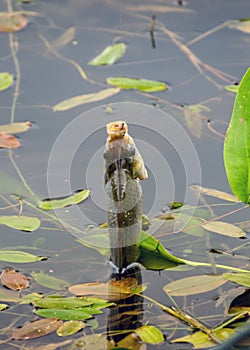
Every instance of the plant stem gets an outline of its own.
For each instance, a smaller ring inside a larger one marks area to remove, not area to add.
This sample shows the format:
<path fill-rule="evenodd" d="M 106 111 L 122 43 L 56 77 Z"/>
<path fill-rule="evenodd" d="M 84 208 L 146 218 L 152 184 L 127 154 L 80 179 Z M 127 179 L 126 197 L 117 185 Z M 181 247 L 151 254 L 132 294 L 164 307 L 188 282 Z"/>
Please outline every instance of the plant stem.
<path fill-rule="evenodd" d="M 10 123 L 14 122 L 15 115 L 15 111 L 18 98 L 20 87 L 21 75 L 19 62 L 16 54 L 18 50 L 17 43 L 12 32 L 10 32 L 9 35 L 9 41 L 10 49 L 14 64 L 15 68 L 16 77 L 16 81 L 14 93 L 13 100 L 11 108 Z M 8 12 L 11 13 L 13 12 L 11 1 L 12 0 L 7 0 Z"/>
<path fill-rule="evenodd" d="M 183 311 L 182 311 L 178 308 L 174 307 L 170 307 L 166 306 L 147 296 L 139 293 L 134 293 L 139 296 L 140 296 L 158 306 L 164 311 L 173 316 L 193 327 L 199 329 L 209 336 L 209 338 L 217 344 L 221 343 L 219 339 L 218 339 L 212 334 L 212 330 L 208 328 L 197 320 Z"/>

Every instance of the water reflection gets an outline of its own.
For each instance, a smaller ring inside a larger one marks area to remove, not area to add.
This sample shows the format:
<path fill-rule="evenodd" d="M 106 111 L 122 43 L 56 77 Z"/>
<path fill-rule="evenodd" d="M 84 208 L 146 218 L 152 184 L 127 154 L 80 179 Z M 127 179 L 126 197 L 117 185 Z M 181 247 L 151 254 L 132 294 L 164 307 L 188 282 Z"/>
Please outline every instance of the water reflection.
<path fill-rule="evenodd" d="M 125 338 L 128 336 L 128 330 L 131 332 L 136 329 L 142 325 L 143 313 L 143 298 L 141 295 L 137 295 L 133 294 L 133 295 L 126 298 L 122 298 L 115 301 L 116 305 L 110 308 L 108 318 L 107 324 L 107 328 L 108 340 L 113 341 L 116 346 Z M 137 286 L 140 286 L 142 283 L 142 279 L 141 270 L 139 266 L 135 266 L 126 270 L 123 275 L 115 273 L 111 274 L 110 279 L 117 281 L 123 284 L 130 283 L 131 280 L 134 279 Z"/>

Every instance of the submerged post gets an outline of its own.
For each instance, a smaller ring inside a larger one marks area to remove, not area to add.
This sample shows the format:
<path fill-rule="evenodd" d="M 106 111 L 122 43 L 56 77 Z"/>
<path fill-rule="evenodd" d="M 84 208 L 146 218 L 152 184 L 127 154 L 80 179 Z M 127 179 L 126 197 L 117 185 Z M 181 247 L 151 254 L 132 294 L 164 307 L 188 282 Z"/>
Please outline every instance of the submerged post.
<path fill-rule="evenodd" d="M 116 270 L 120 273 L 129 265 L 137 260 L 139 255 L 140 234 L 141 230 L 142 202 L 142 190 L 139 180 L 147 179 L 147 173 L 141 156 L 135 145 L 133 140 L 128 134 L 128 128 L 126 123 L 122 121 L 118 121 L 107 124 L 107 132 L 108 136 L 104 153 L 105 163 L 105 188 L 107 199 L 107 218 L 109 234 L 110 248 L 110 259 Z"/>

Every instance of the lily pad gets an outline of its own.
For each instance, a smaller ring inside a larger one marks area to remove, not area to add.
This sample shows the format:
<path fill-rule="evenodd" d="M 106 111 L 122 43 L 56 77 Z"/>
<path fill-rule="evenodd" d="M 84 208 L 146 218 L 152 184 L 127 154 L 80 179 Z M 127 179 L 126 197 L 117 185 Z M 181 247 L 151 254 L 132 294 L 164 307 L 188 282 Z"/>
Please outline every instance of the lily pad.
<path fill-rule="evenodd" d="M 97 56 L 92 60 L 88 62 L 88 64 L 93 66 L 106 65 L 114 64 L 116 62 L 123 56 L 126 50 L 126 44 L 124 43 L 119 43 L 107 47 Z"/>
<path fill-rule="evenodd" d="M 93 317 L 93 316 L 85 312 L 84 313 L 84 309 L 72 309 L 68 310 L 64 309 L 41 309 L 33 311 L 37 314 L 37 315 L 48 318 L 51 318 L 63 320 L 85 320 Z"/>
<path fill-rule="evenodd" d="M 6 133 L 11 134 L 23 132 L 27 131 L 31 126 L 32 125 L 31 122 L 27 121 L 28 122 L 15 122 L 13 123 L 0 125 L 0 133 Z"/>
<path fill-rule="evenodd" d="M 121 90 L 118 88 L 109 88 L 97 92 L 95 93 L 91 93 L 77 96 L 64 100 L 53 106 L 53 111 L 65 111 L 70 109 L 81 105 L 84 104 L 98 101 L 103 100 L 116 94 Z"/>
<path fill-rule="evenodd" d="M 32 254 L 26 252 L 15 250 L 17 251 L 0 250 L 0 261 L 10 262 L 17 263 L 28 263 L 35 262 L 47 259 L 46 257 L 40 256 L 36 256 Z"/>
<path fill-rule="evenodd" d="M 64 322 L 63 325 L 62 325 L 58 328 L 56 332 L 58 336 L 68 336 L 76 333 L 85 327 L 85 323 L 81 321 L 77 320 L 72 320 L 70 321 Z"/>
<path fill-rule="evenodd" d="M 0 91 L 6 90 L 7 89 L 12 85 L 13 81 L 13 77 L 10 73 L 6 72 L 0 72 Z"/>
<path fill-rule="evenodd" d="M 5 268 L 2 272 L 0 276 L 1 283 L 6 287 L 12 290 L 20 290 L 25 289 L 29 287 L 29 281 L 27 277 L 19 272 L 14 270 L 14 269 L 9 268 Z"/>
<path fill-rule="evenodd" d="M 12 338 L 16 340 L 29 339 L 37 338 L 51 333 L 55 331 L 57 329 L 62 325 L 62 321 L 59 320 L 54 318 L 45 318 L 47 319 L 43 319 L 31 322 L 26 323 L 25 325 L 20 328 L 16 328 L 13 332 L 12 334 Z"/>
<path fill-rule="evenodd" d="M 35 217 L 23 216 L 0 216 L 0 224 L 13 228 L 17 230 L 27 231 L 28 232 L 32 232 L 38 229 L 40 225 L 40 221 L 39 219 Z"/>
<path fill-rule="evenodd" d="M 245 232 L 240 228 L 236 226 L 229 223 L 224 222 L 220 221 L 211 221 L 213 222 L 208 222 L 202 226 L 207 230 L 218 234 L 219 234 L 231 237 L 240 238 L 245 237 Z"/>
<path fill-rule="evenodd" d="M 135 330 L 135 333 L 140 337 L 143 342 L 151 344 L 156 344 L 160 343 L 164 341 L 164 338 L 162 332 L 157 328 L 153 326 L 145 325 L 141 327 L 140 327 Z"/>
<path fill-rule="evenodd" d="M 155 81 L 137 78 L 121 77 L 123 76 L 119 77 L 111 77 L 106 80 L 108 84 L 113 85 L 119 88 L 126 89 L 135 89 L 141 91 L 148 92 L 152 92 L 163 91 L 169 88 L 168 87 L 164 82 Z"/>
<path fill-rule="evenodd" d="M 249 287 L 250 287 L 250 272 L 248 273 L 224 273 L 223 275 L 226 279 L 244 286 Z"/>
<path fill-rule="evenodd" d="M 22 13 L 18 12 L 8 13 L 10 12 L 0 12 L 0 32 L 14 32 L 19 31 L 27 26 L 28 22 L 28 19 Z"/>
<path fill-rule="evenodd" d="M 89 190 L 82 190 L 72 195 L 56 199 L 54 199 L 44 200 L 40 202 L 39 207 L 44 210 L 51 210 L 63 208 L 70 205 L 77 204 L 81 203 L 83 201 L 89 196 L 90 192 Z"/>
<path fill-rule="evenodd" d="M 41 271 L 38 273 L 37 273 L 33 271 L 31 274 L 31 275 L 38 284 L 51 289 L 58 290 L 64 290 L 68 285 L 69 284 L 65 281 L 57 278 L 53 276 L 48 275 Z"/>
<path fill-rule="evenodd" d="M 200 331 L 188 335 L 177 339 L 172 340 L 172 344 L 173 343 L 185 342 L 193 344 L 194 348 L 197 349 L 207 349 L 216 344 L 208 337 L 208 335 Z M 229 328 L 220 328 L 222 329 L 213 330 L 212 333 L 215 337 L 223 341 L 230 337 L 235 332 L 233 329 Z"/>
<path fill-rule="evenodd" d="M 20 147 L 20 142 L 15 136 L 3 133 L 0 133 L 0 148 L 3 148 L 12 149 Z"/>
<path fill-rule="evenodd" d="M 33 300 L 33 305 L 37 307 L 44 308 L 48 308 L 53 309 L 51 308 L 65 309 L 82 308 L 86 306 L 92 305 L 94 302 L 91 300 L 86 299 L 88 298 L 64 297 L 59 297 L 52 296 L 48 297 L 45 297 L 38 299 Z"/>
<path fill-rule="evenodd" d="M 168 294 L 175 296 L 184 296 L 198 294 L 207 292 L 215 289 L 221 286 L 227 282 L 227 281 L 223 276 L 219 275 L 201 275 L 197 276 L 193 276 L 173 281 L 164 286 L 164 291 Z"/>

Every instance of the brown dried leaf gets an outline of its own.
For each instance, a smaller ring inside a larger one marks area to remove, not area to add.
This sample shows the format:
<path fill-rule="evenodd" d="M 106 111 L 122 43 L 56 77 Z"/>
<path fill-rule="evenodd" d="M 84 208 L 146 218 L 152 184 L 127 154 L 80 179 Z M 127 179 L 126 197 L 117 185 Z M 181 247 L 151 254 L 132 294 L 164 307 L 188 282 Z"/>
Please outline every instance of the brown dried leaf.
<path fill-rule="evenodd" d="M 20 142 L 15 136 L 3 133 L 0 133 L 0 148 L 16 148 L 20 147 Z"/>
<path fill-rule="evenodd" d="M 136 279 L 132 278 L 125 278 L 120 281 L 113 279 L 106 283 L 99 283 L 97 282 L 80 284 L 71 286 L 68 288 L 70 292 L 76 295 L 81 296 L 86 295 L 97 296 L 106 300 L 119 300 L 128 297 L 132 294 L 132 289 L 136 288 L 137 284 Z"/>
<path fill-rule="evenodd" d="M 0 15 L 0 32 L 15 32 L 20 30 L 26 27 L 28 23 L 28 19 L 22 14 L 17 12 L 15 13 L 1 12 Z"/>
<path fill-rule="evenodd" d="M 12 334 L 12 338 L 16 340 L 29 339 L 37 338 L 51 333 L 58 329 L 63 323 L 63 321 L 55 319 L 47 318 L 35 321 L 26 323 L 20 328 L 15 329 Z"/>
<path fill-rule="evenodd" d="M 5 268 L 2 272 L 0 276 L 0 279 L 3 285 L 7 287 L 12 290 L 18 290 L 25 289 L 29 287 L 29 282 L 28 278 L 24 275 L 18 272 L 13 269 L 9 268 Z"/>

